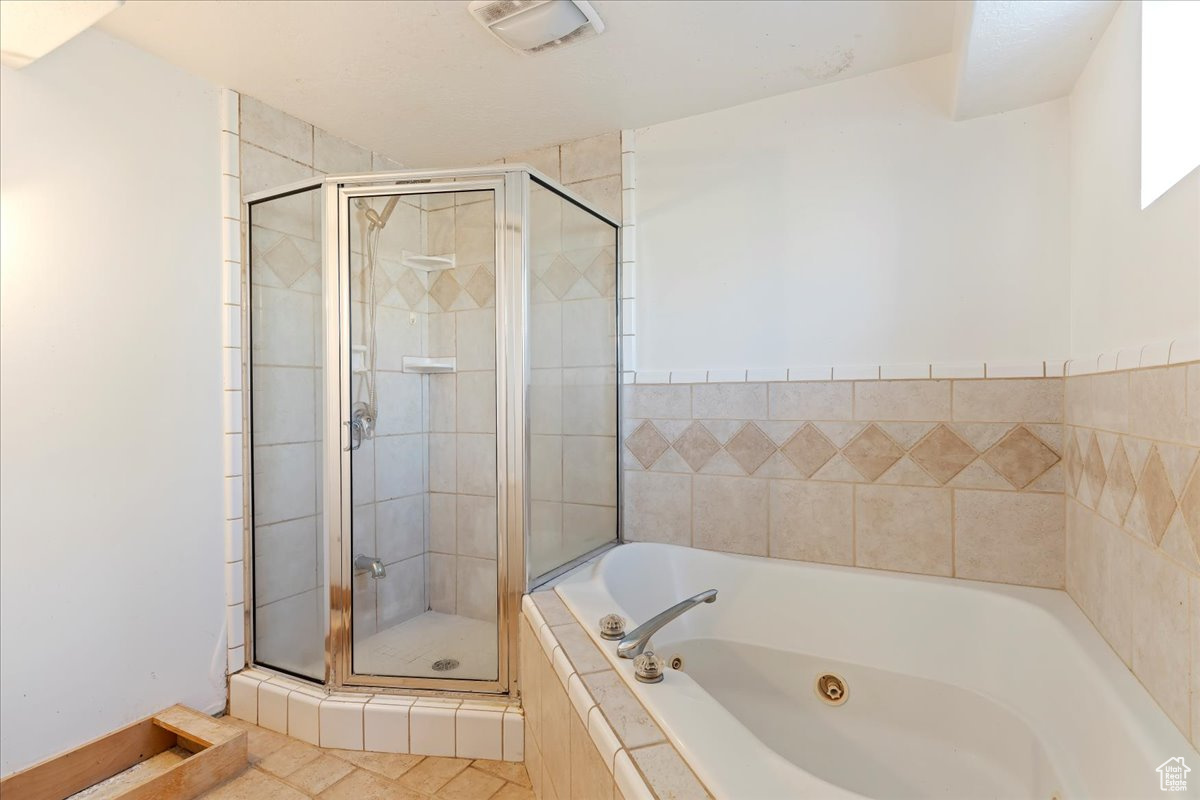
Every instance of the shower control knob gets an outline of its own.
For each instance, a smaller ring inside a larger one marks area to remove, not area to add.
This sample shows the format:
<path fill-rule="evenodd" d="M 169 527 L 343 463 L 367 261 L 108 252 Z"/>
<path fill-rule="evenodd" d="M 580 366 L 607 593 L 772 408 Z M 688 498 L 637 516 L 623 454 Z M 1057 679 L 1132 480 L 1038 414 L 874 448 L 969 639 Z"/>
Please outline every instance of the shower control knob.
<path fill-rule="evenodd" d="M 635 657 L 634 662 L 635 676 L 638 681 L 646 683 L 657 683 L 663 680 L 664 661 L 651 651 L 647 650 Z"/>
<path fill-rule="evenodd" d="M 605 616 L 601 619 L 599 625 L 602 638 L 610 640 L 617 640 L 623 638 L 625 631 L 625 619 L 620 615 L 613 613 Z"/>

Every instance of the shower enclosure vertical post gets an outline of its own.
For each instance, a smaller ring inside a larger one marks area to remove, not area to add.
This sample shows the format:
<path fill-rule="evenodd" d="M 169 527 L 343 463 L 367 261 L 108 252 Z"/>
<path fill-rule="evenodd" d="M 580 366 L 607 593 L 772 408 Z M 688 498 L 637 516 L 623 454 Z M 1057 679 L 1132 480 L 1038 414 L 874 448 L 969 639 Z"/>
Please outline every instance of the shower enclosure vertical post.
<path fill-rule="evenodd" d="M 348 289 L 350 262 L 342 257 L 343 243 L 349 241 L 348 218 L 339 211 L 339 186 L 335 183 L 326 183 L 322 190 L 324 237 L 324 267 L 322 274 L 324 373 L 323 409 L 319 412 L 324 422 L 324 465 L 322 518 L 327 552 L 323 563 L 330 610 L 325 628 L 325 672 L 327 685 L 339 685 L 348 673 L 348 656 L 341 644 L 347 640 L 351 621 L 352 574 L 345 539 L 349 537 L 351 528 L 350 430 L 346 422 L 349 418 L 349 373 L 342 361 L 343 342 L 350 342 L 350 301 Z"/>

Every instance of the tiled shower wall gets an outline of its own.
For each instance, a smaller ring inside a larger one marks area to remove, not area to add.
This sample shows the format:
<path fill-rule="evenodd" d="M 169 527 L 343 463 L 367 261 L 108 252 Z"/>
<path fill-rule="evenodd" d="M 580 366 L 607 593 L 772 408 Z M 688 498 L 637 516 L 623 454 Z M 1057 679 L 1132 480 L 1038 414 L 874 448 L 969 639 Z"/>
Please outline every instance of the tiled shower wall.
<path fill-rule="evenodd" d="M 1033 379 L 821 381 L 626 385 L 623 448 L 625 536 L 628 540 L 664 542 L 737 553 L 1058 588 L 1063 588 L 1064 527 L 1062 450 L 1063 378 Z"/>
<path fill-rule="evenodd" d="M 1174 366 L 1067 377 L 1066 382 L 1066 589 L 1180 730 L 1200 747 L 1200 445 L 1200 361 Z"/>
<path fill-rule="evenodd" d="M 428 376 L 429 442 L 429 509 L 428 574 L 429 607 L 434 611 L 486 620 L 496 618 L 497 537 L 496 478 L 496 356 L 495 345 L 496 303 L 494 203 L 489 192 L 467 192 L 427 196 L 427 255 L 455 256 L 455 268 L 430 273 L 428 354 L 433 357 L 456 357 L 456 372 Z"/>

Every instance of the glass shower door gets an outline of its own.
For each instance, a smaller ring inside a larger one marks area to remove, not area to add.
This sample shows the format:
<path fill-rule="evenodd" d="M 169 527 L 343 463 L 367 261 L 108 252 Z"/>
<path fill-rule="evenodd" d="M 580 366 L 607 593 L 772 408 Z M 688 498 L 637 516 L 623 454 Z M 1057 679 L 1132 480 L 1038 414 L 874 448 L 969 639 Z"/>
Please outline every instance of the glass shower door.
<path fill-rule="evenodd" d="M 497 244 L 499 183 L 444 184 L 445 191 L 393 187 L 344 191 L 340 198 L 349 325 L 343 329 L 343 411 L 349 449 L 350 546 L 342 546 L 343 567 L 351 583 L 347 681 L 392 679 L 417 685 L 432 679 L 498 680 L 497 347 Z"/>

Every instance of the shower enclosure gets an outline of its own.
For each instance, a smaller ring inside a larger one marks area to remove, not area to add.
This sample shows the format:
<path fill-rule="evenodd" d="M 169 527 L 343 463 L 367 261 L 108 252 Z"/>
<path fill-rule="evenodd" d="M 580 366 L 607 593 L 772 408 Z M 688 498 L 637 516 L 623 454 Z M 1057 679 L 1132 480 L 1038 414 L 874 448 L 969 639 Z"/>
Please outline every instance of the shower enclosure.
<path fill-rule="evenodd" d="M 522 592 L 619 540 L 617 463 L 619 336 L 617 224 L 583 200 L 523 165 L 479 169 L 331 176 L 280 187 L 245 198 L 245 311 L 246 487 L 247 640 L 251 663 L 336 687 L 382 687 L 507 693 L 514 670 L 516 613 Z"/>

